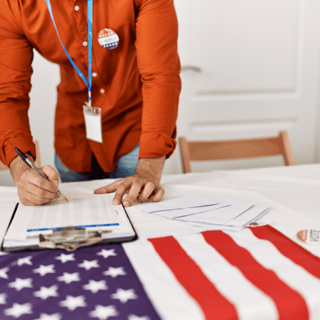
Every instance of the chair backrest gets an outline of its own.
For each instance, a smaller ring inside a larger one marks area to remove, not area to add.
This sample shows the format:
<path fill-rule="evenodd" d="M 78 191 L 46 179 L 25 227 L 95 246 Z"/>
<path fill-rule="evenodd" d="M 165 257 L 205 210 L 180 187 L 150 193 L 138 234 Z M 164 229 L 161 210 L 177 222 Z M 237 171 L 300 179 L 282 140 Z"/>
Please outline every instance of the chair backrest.
<path fill-rule="evenodd" d="M 39 169 L 41 166 L 40 156 L 39 147 L 39 143 L 38 141 L 34 141 L 36 149 L 36 157 L 35 164 Z M 8 170 L 9 168 L 4 164 L 0 161 L 0 170 Z"/>
<path fill-rule="evenodd" d="M 294 165 L 294 161 L 288 136 L 287 131 L 280 131 L 279 135 L 275 137 L 260 138 L 254 139 L 233 140 L 221 141 L 189 141 L 184 137 L 180 137 L 179 140 L 180 149 L 183 171 L 183 173 L 187 173 L 192 172 L 191 167 L 191 161 L 217 160 L 238 159 L 262 157 L 282 155 L 285 166 Z"/>

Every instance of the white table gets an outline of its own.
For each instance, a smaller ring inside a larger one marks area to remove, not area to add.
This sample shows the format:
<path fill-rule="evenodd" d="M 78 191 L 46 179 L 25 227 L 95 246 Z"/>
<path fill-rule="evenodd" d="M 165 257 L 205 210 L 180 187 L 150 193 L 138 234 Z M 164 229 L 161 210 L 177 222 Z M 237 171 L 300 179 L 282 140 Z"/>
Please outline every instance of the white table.
<path fill-rule="evenodd" d="M 238 317 L 226 317 L 220 319 L 230 319 L 253 320 L 258 319 L 273 320 L 277 319 L 277 308 L 275 302 L 249 283 L 243 283 L 243 276 L 216 254 L 192 228 L 178 221 L 173 221 L 157 216 L 146 214 L 136 205 L 127 209 L 128 213 L 139 236 L 140 240 L 122 245 L 150 300 L 163 320 L 196 320 L 205 318 L 203 309 L 180 287 L 172 273 L 155 252 L 151 244 L 154 237 L 175 236 L 170 239 L 178 239 L 181 246 L 186 245 L 187 254 L 204 267 L 209 260 L 209 266 L 202 269 L 205 274 L 230 301 L 236 306 Z M 164 199 L 198 193 L 222 202 L 251 202 L 269 207 L 270 211 L 257 222 L 261 224 L 267 223 L 315 255 L 320 257 L 320 246 L 304 244 L 297 239 L 296 234 L 299 230 L 309 228 L 320 229 L 320 165 L 313 165 L 230 171 L 220 171 L 164 176 L 161 182 L 166 192 Z M 283 281 L 297 289 L 309 304 L 311 315 L 310 319 L 320 320 L 320 279 L 306 274 L 299 266 L 295 266 L 286 258 L 280 257 L 276 250 L 271 248 L 270 244 L 263 242 L 257 244 L 249 242 L 249 251 L 254 253 L 254 257 L 268 270 L 268 264 L 272 263 L 269 269 L 278 268 L 277 274 Z M 15 187 L 0 187 L 0 237 L 4 234 L 15 205 L 18 200 Z M 112 180 L 94 181 L 62 184 L 59 189 L 67 195 L 70 188 L 81 187 L 92 190 L 107 184 Z M 265 258 L 264 250 L 270 248 L 273 255 L 271 259 Z M 219 271 L 224 271 L 225 280 L 216 278 Z M 291 267 L 296 275 L 285 274 Z M 229 281 L 229 276 L 239 282 L 234 288 L 233 280 Z M 240 234 L 236 239 L 240 245 L 243 238 Z M 0 305 L 0 309 L 10 307 Z M 247 293 L 242 297 L 243 290 Z M 216 270 L 213 264 L 218 264 Z M 305 280 L 310 283 L 307 287 Z M 290 313 L 286 318 L 291 319 Z M 237 288 L 241 291 L 236 294 Z"/>
<path fill-rule="evenodd" d="M 298 166 L 226 171 L 215 171 L 211 172 L 171 175 L 163 176 L 162 184 L 166 192 L 164 199 L 195 193 L 200 193 L 218 201 L 252 202 L 270 207 L 270 212 L 261 218 L 260 222 L 266 222 L 314 254 L 320 257 L 320 246 L 306 245 L 297 239 L 296 234 L 299 230 L 309 228 L 320 229 L 320 164 Z M 186 227 L 182 222 L 168 221 L 163 218 L 148 215 L 139 210 L 136 205 L 127 210 L 139 234 L 149 236 L 155 233 L 160 235 L 169 234 L 171 229 L 179 233 L 192 232 L 191 228 Z M 6 224 L 10 220 L 13 209 L 18 200 L 16 187 L 0 187 L 1 218 L 0 225 L 0 237 L 5 231 Z M 87 182 L 67 183 L 61 185 L 61 191 L 70 188 L 83 186 L 92 190 L 110 183 L 114 180 L 100 180 Z"/>

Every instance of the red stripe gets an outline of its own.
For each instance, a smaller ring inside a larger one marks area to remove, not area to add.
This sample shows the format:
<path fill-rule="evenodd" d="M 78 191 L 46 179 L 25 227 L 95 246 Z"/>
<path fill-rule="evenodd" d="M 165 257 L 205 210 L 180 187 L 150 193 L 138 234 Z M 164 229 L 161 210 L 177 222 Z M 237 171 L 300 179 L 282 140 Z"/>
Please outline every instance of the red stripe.
<path fill-rule="evenodd" d="M 190 295 L 197 301 L 204 313 L 206 318 L 210 320 L 215 319 L 215 320 L 224 319 L 233 320 L 238 319 L 237 313 L 235 307 L 223 296 L 219 292 L 206 276 L 204 274 L 200 268 L 187 254 L 174 237 L 170 236 L 168 237 L 149 239 L 158 254 L 174 274 L 177 279 Z"/>
<path fill-rule="evenodd" d="M 207 243 L 217 250 L 221 255 L 225 257 L 228 262 L 238 268 L 247 279 L 262 291 L 272 298 L 276 305 L 278 310 L 280 320 L 309 320 L 308 309 L 306 303 L 300 294 L 288 286 L 271 270 L 265 268 L 254 259 L 250 252 L 236 244 L 234 240 L 228 235 L 220 231 L 208 231 L 202 233 Z"/>
<path fill-rule="evenodd" d="M 257 238 L 270 241 L 282 254 L 294 262 L 302 267 L 311 274 L 320 279 L 320 259 L 309 252 L 288 238 L 272 227 L 267 225 L 266 226 L 251 228 L 250 229 Z"/>

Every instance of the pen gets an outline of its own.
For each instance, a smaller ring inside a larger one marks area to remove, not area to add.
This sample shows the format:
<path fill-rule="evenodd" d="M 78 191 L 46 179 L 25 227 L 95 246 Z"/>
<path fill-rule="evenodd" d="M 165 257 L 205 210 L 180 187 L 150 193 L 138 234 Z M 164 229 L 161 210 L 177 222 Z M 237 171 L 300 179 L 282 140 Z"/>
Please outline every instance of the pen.
<path fill-rule="evenodd" d="M 15 150 L 23 161 L 31 168 L 32 168 L 37 171 L 38 175 L 39 174 L 44 178 L 49 181 L 47 177 L 36 167 L 32 160 L 31 160 L 21 151 L 17 148 L 15 146 Z M 68 200 L 58 189 L 58 193 L 64 200 L 68 202 Z"/>

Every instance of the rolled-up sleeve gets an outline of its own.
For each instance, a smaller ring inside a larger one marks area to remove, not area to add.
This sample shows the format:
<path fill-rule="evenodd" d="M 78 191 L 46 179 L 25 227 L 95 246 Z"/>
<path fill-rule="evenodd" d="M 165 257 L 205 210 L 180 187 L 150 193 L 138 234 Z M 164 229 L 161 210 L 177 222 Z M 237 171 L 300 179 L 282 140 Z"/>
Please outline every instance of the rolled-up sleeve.
<path fill-rule="evenodd" d="M 180 90 L 181 90 L 180 71 L 180 63 L 177 49 L 178 25 L 173 0 L 140 0 L 137 12 L 136 27 L 136 40 L 135 44 L 137 52 L 138 66 L 142 82 L 143 105 L 142 126 L 142 130 L 140 140 L 140 149 L 139 158 L 159 158 L 166 155 L 168 157 L 172 154 L 176 145 L 176 123 Z"/>
<path fill-rule="evenodd" d="M 29 94 L 31 87 L 30 80 L 32 72 L 31 64 L 33 57 L 33 50 L 31 45 L 23 34 L 22 28 L 16 15 L 18 10 L 13 10 L 14 1 L 4 0 L 0 0 L 0 97 L 0 160 L 8 166 L 17 155 L 13 147 L 17 147 L 24 152 L 31 152 L 35 157 L 35 148 L 32 139 L 30 128 L 28 115 L 29 103 Z"/>

